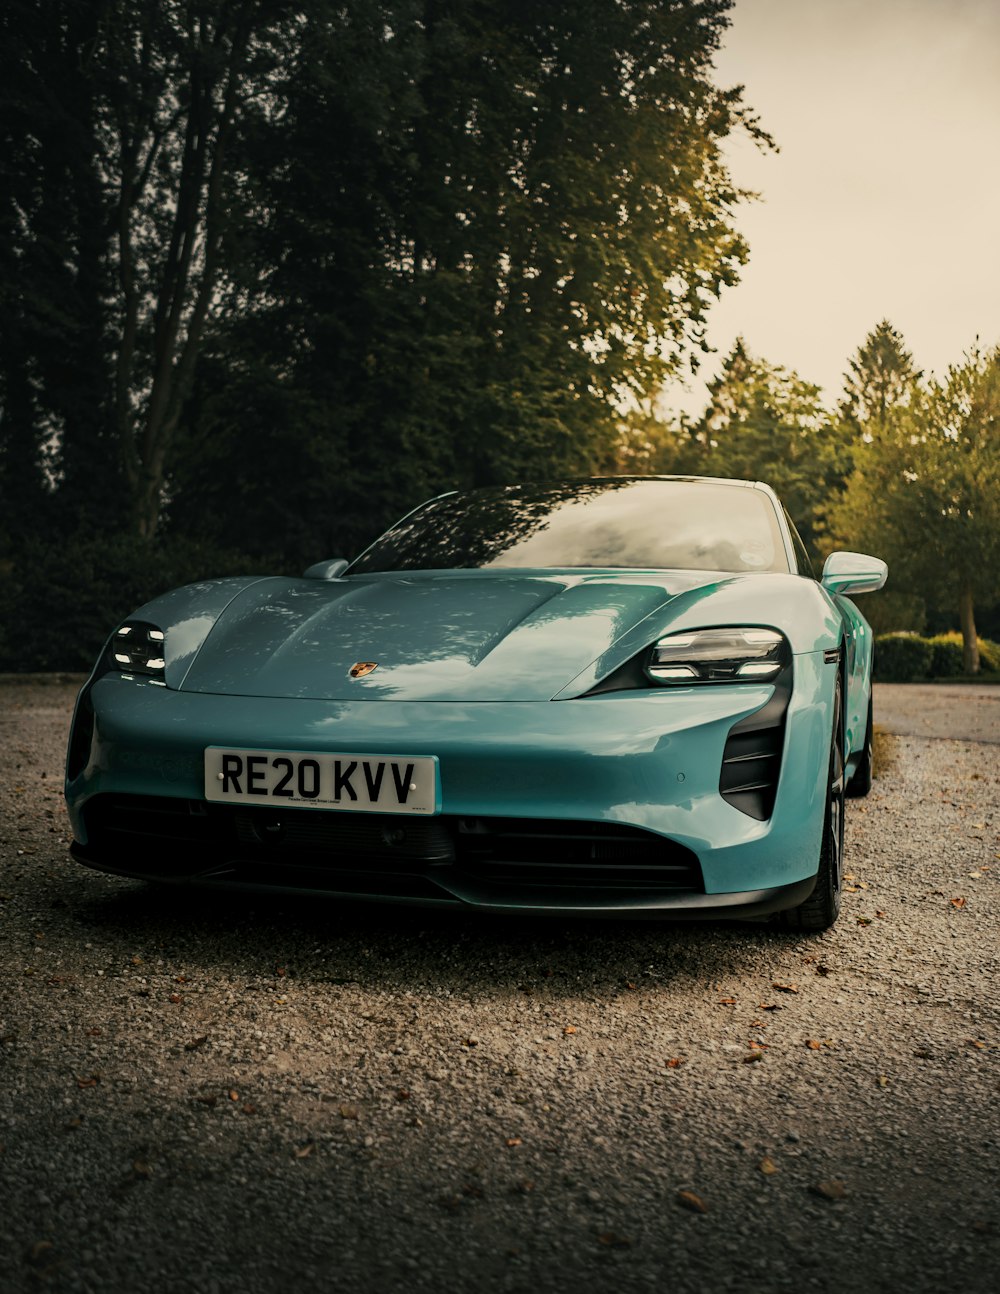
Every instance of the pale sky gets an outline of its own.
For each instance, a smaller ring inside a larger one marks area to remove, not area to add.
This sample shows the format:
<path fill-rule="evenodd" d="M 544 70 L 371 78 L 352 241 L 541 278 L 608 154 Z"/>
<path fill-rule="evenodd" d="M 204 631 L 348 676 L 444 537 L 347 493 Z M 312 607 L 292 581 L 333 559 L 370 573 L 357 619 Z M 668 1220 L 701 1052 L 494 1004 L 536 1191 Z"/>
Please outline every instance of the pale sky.
<path fill-rule="evenodd" d="M 728 158 L 737 184 L 761 192 L 761 201 L 739 208 L 736 223 L 750 244 L 750 260 L 737 287 L 727 290 L 710 314 L 709 341 L 720 353 L 709 357 L 688 392 L 674 386 L 664 393 L 664 406 L 699 413 L 705 402 L 705 383 L 741 333 L 751 351 L 821 385 L 828 404 L 837 400 L 848 359 L 879 320 L 886 316 L 902 333 L 918 367 L 941 374 L 979 337 L 985 345 L 1000 342 L 1000 0 L 736 0 L 729 31 L 717 62 L 719 85 L 744 84 L 746 99 L 782 150 L 762 155 L 745 139 L 735 141 Z"/>

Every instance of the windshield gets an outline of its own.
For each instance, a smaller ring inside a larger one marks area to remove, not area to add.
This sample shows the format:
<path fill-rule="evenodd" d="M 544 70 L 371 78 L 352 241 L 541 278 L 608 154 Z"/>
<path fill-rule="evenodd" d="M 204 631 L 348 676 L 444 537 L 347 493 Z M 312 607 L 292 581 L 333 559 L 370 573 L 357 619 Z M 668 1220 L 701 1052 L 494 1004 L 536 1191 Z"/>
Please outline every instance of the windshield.
<path fill-rule="evenodd" d="M 350 567 L 350 573 L 459 568 L 572 568 L 576 567 L 710 570 L 726 572 L 789 572 L 775 507 L 766 493 L 740 485 L 698 480 L 639 478 L 609 478 L 472 491 L 433 499 L 385 533 Z"/>

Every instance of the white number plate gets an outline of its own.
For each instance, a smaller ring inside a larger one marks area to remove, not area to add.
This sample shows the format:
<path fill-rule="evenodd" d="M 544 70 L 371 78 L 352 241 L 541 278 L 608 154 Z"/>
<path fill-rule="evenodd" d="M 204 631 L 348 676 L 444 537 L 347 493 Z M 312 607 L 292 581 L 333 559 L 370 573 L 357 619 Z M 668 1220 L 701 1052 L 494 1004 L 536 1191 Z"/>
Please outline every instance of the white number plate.
<path fill-rule="evenodd" d="M 271 806 L 295 805 L 322 809 L 395 814 L 435 814 L 438 810 L 438 757 L 417 757 L 362 754 L 322 754 L 314 752 L 269 751 L 211 747 L 205 750 L 205 798 L 210 801 Z"/>

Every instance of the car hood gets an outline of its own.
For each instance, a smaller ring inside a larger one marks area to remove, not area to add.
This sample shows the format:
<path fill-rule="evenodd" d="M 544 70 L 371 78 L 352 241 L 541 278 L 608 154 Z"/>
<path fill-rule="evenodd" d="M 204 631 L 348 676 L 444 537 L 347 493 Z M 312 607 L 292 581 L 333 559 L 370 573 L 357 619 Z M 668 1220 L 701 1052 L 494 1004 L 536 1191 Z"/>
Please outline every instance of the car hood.
<path fill-rule="evenodd" d="M 478 701 L 551 699 L 600 661 L 613 667 L 616 643 L 635 641 L 641 649 L 644 622 L 649 622 L 649 640 L 656 636 L 669 603 L 728 579 L 709 572 L 650 572 L 582 573 L 458 571 L 357 576 L 333 581 L 262 579 L 241 590 L 221 612 L 178 685 L 185 691 L 289 698 Z M 378 665 L 364 677 L 352 678 L 349 671 L 361 661 Z"/>

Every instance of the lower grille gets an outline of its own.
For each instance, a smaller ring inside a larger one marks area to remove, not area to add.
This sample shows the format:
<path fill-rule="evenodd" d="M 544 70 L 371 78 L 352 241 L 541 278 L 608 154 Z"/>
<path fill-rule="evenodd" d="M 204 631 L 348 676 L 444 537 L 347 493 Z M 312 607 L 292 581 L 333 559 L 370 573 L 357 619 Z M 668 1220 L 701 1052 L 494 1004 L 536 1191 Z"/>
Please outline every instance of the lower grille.
<path fill-rule="evenodd" d="M 702 890 L 702 879 L 697 857 L 683 845 L 637 828 L 616 824 L 524 819 L 458 819 L 458 866 L 481 879 L 520 885 Z"/>
<path fill-rule="evenodd" d="M 86 858 L 132 875 L 181 879 L 230 872 L 235 880 L 293 888 L 325 888 L 350 891 L 399 888 L 391 878 L 407 878 L 402 889 L 422 894 L 437 881 L 446 889 L 448 875 L 511 889 L 638 890 L 704 892 L 698 857 L 682 845 L 638 828 L 613 823 L 535 819 L 424 817 L 242 807 L 159 797 L 103 795 L 92 798 L 83 811 L 88 838 Z"/>

